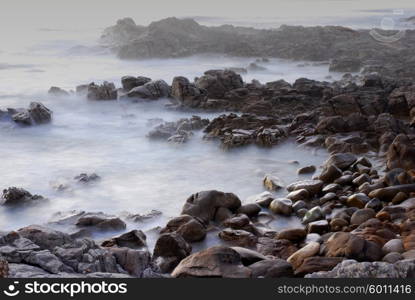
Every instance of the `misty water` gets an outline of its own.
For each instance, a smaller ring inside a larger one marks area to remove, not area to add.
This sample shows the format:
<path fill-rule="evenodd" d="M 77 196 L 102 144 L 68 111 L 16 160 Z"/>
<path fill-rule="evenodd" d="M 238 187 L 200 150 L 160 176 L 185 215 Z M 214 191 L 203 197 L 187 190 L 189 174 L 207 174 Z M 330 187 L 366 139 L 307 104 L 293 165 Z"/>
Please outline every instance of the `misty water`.
<path fill-rule="evenodd" d="M 165 223 L 166 219 L 179 215 L 185 200 L 193 193 L 204 190 L 214 189 L 237 194 L 244 203 L 248 197 L 264 191 L 262 180 L 264 174 L 273 173 L 287 183 L 297 180 L 296 170 L 301 166 L 312 164 L 319 166 L 327 156 L 324 150 L 306 149 L 300 147 L 293 141 L 288 141 L 270 149 L 263 149 L 253 146 L 226 152 L 221 150 L 217 142 L 202 140 L 203 132 L 196 132 L 187 144 L 175 145 L 160 141 L 151 141 L 145 136 L 151 129 L 148 120 L 161 117 L 164 121 L 174 121 L 184 117 L 190 117 L 195 113 L 172 111 L 165 108 L 168 99 L 143 103 L 124 101 L 91 101 L 74 95 L 62 98 L 47 95 L 47 91 L 51 85 L 70 90 L 83 83 L 111 81 L 120 87 L 120 78 L 125 75 L 146 76 L 156 79 L 165 79 L 169 84 L 174 76 L 182 75 L 192 79 L 203 74 L 204 70 L 229 67 L 245 67 L 257 58 L 243 58 L 209 55 L 175 59 L 135 61 L 121 61 L 112 54 L 96 45 L 96 40 L 74 39 L 80 32 L 51 31 L 39 30 L 37 37 L 18 47 L 0 49 L 0 108 L 15 107 L 27 107 L 31 101 L 40 101 L 53 111 L 53 123 L 46 125 L 23 128 L 7 122 L 0 122 L 1 145 L 0 149 L 1 165 L 0 180 L 1 188 L 15 186 L 24 188 L 34 194 L 39 194 L 50 199 L 47 204 L 21 209 L 0 208 L 0 230 L 17 229 L 30 224 L 43 224 L 52 219 L 55 213 L 80 210 L 118 215 L 123 212 L 144 214 L 154 209 L 164 213 L 152 221 L 128 225 L 147 230 Z M 300 77 L 322 80 L 331 80 L 339 78 L 340 74 L 329 74 L 327 65 L 319 65 L 273 59 L 264 65 L 268 70 L 242 75 L 245 81 L 256 79 L 262 82 L 284 79 L 291 82 Z M 96 172 L 102 178 L 99 182 L 86 186 L 75 184 L 72 178 L 79 174 Z M 55 190 L 59 184 L 69 184 L 69 189 L 62 191 Z M 212 120 L 218 113 L 197 113 Z M 94 37 L 99 36 L 99 30 L 95 30 Z M 293 160 L 299 161 L 299 165 L 293 164 Z"/>

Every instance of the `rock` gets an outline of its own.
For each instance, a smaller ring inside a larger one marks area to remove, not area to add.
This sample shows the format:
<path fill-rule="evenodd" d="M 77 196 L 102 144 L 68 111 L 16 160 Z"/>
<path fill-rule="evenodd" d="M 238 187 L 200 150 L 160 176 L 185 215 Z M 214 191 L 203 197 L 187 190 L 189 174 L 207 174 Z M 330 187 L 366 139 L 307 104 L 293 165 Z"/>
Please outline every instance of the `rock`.
<path fill-rule="evenodd" d="M 301 189 L 290 192 L 286 197 L 286 198 L 291 200 L 294 201 L 301 200 L 305 200 L 309 198 L 309 192 L 305 189 Z"/>
<path fill-rule="evenodd" d="M 334 165 L 329 165 L 323 170 L 319 177 L 319 179 L 323 181 L 325 183 L 330 183 L 342 176 L 342 172 L 339 168 Z"/>
<path fill-rule="evenodd" d="M 262 193 L 251 197 L 250 198 L 248 201 L 252 200 L 254 202 L 262 207 L 268 208 L 270 204 L 274 199 L 273 195 L 269 192 L 266 191 Z"/>
<path fill-rule="evenodd" d="M 191 216 L 200 218 L 204 222 L 208 223 L 209 221 L 214 219 L 217 208 L 223 207 L 228 209 L 232 211 L 236 211 L 241 205 L 240 199 L 235 195 L 231 193 L 225 193 L 213 190 L 209 191 L 203 191 L 192 195 L 187 199 L 185 204 L 182 210 L 182 214 L 186 214 Z"/>
<path fill-rule="evenodd" d="M 243 264 L 243 265 L 248 266 L 259 261 L 265 260 L 268 258 L 256 251 L 249 249 L 241 247 L 230 247 L 234 250 L 241 256 L 241 260 Z"/>
<path fill-rule="evenodd" d="M 337 265 L 332 271 L 326 272 L 318 272 L 304 276 L 307 278 L 408 278 L 413 276 L 415 265 L 414 260 L 407 260 L 399 261 L 393 264 L 384 262 L 357 262 L 354 260 L 345 260 Z"/>
<path fill-rule="evenodd" d="M 246 247 L 252 247 L 256 245 L 257 241 L 257 237 L 251 233 L 247 231 L 243 230 L 237 230 L 226 228 L 219 233 L 219 237 L 223 240 L 237 246 Z"/>
<path fill-rule="evenodd" d="M 381 210 L 383 206 L 380 200 L 376 198 L 375 198 L 371 200 L 367 203 L 366 202 L 365 208 L 370 208 L 376 211 L 377 211 Z"/>
<path fill-rule="evenodd" d="M 102 214 L 103 213 L 89 213 L 80 217 L 77 221 L 75 225 L 79 227 L 84 227 L 89 229 L 89 228 L 101 231 L 113 231 L 122 230 L 126 228 L 126 223 L 119 218 Z"/>
<path fill-rule="evenodd" d="M 392 264 L 404 259 L 404 258 L 401 253 L 394 252 L 390 252 L 383 257 L 382 261 L 387 262 Z"/>
<path fill-rule="evenodd" d="M 140 230 L 133 230 L 131 231 L 112 238 L 101 243 L 103 244 L 100 244 L 104 247 L 124 247 L 134 249 L 139 249 L 147 246 L 146 241 L 146 237 L 144 233 Z"/>
<path fill-rule="evenodd" d="M 265 187 L 267 189 L 271 191 L 275 191 L 280 189 L 284 187 L 284 185 L 282 181 L 277 177 L 272 175 L 267 175 L 263 180 L 263 184 Z"/>
<path fill-rule="evenodd" d="M 243 81 L 241 76 L 233 71 L 229 70 L 210 70 L 205 72 L 203 76 L 202 76 L 196 80 L 196 86 L 207 91 L 207 97 L 215 99 L 223 99 L 225 93 L 231 90 L 243 87 Z"/>
<path fill-rule="evenodd" d="M 337 257 L 329 257 L 311 256 L 313 257 L 308 257 L 304 259 L 303 263 L 295 270 L 295 275 L 298 276 L 303 276 L 306 274 L 323 271 L 329 271 L 331 270 L 337 265 L 343 261 L 343 258 Z"/>
<path fill-rule="evenodd" d="M 101 178 L 101 177 L 94 173 L 89 174 L 85 173 L 81 173 L 81 174 L 75 177 L 74 176 L 74 181 L 75 180 L 80 183 L 88 183 L 100 180 Z"/>
<path fill-rule="evenodd" d="M 127 93 L 127 97 L 132 98 L 138 98 L 143 99 L 156 100 L 161 98 L 165 98 L 169 97 L 171 92 L 170 87 L 165 81 L 161 80 L 154 80 L 156 81 L 151 81 L 146 83 L 143 85 L 136 87 L 132 89 Z"/>
<path fill-rule="evenodd" d="M 299 249 L 291 242 L 287 240 L 276 239 L 272 239 L 267 237 L 260 237 L 258 240 L 257 251 L 261 253 L 266 256 L 270 255 L 279 258 L 286 260 L 286 259 Z"/>
<path fill-rule="evenodd" d="M 292 266 L 283 259 L 274 259 L 272 260 L 263 260 L 255 263 L 249 266 L 252 271 L 252 278 L 277 278 L 292 277 L 294 276 Z"/>
<path fill-rule="evenodd" d="M 300 200 L 299 200 L 295 202 L 292 207 L 294 212 L 296 213 L 300 210 L 302 209 L 306 209 L 307 205 L 304 201 Z"/>
<path fill-rule="evenodd" d="M 312 222 L 317 221 L 325 217 L 321 208 L 322 207 L 317 206 L 309 210 L 305 215 L 302 221 L 304 225 Z"/>
<path fill-rule="evenodd" d="M 338 153 L 330 156 L 328 160 L 325 163 L 325 167 L 329 167 L 329 166 L 333 165 L 342 170 L 346 170 L 347 169 L 357 161 L 357 157 L 354 154 L 350 153 Z"/>
<path fill-rule="evenodd" d="M 121 80 L 122 86 L 125 92 L 126 91 L 127 92 L 136 87 L 142 86 L 143 85 L 151 81 L 151 78 L 141 76 L 137 77 L 131 76 L 125 76 L 121 78 Z"/>
<path fill-rule="evenodd" d="M 336 232 L 328 239 L 325 245 L 325 250 L 326 256 L 331 257 L 343 257 L 355 259 L 361 261 L 376 261 L 381 259 L 382 255 L 382 251 L 380 247 L 375 243 L 364 239 L 353 234 L 348 233 L 344 232 Z"/>
<path fill-rule="evenodd" d="M 316 171 L 316 167 L 313 165 L 309 165 L 311 166 L 306 166 L 301 168 L 297 170 L 297 174 L 311 174 L 315 172 Z"/>
<path fill-rule="evenodd" d="M 347 205 L 351 207 L 356 207 L 360 209 L 364 208 L 367 203 L 371 200 L 369 197 L 362 193 L 357 193 L 359 194 L 354 194 L 347 198 Z"/>
<path fill-rule="evenodd" d="M 386 243 L 383 246 L 382 250 L 385 255 L 394 252 L 398 253 L 402 253 L 405 251 L 403 245 L 402 240 L 400 239 L 393 239 L 391 240 L 390 240 Z"/>
<path fill-rule="evenodd" d="M 292 212 L 292 201 L 288 199 L 283 198 L 279 198 L 272 201 L 269 208 L 270 208 L 271 211 L 277 214 L 290 215 Z"/>
<path fill-rule="evenodd" d="M 405 184 L 403 185 L 399 185 L 382 188 L 377 189 L 370 192 L 369 195 L 370 198 L 377 198 L 382 201 L 390 201 L 400 192 L 408 194 L 413 193 L 415 192 L 415 184 Z"/>
<path fill-rule="evenodd" d="M 370 176 L 367 174 L 363 174 L 355 178 L 352 182 L 353 184 L 357 186 L 361 186 L 363 184 L 367 182 L 370 182 L 371 180 Z"/>
<path fill-rule="evenodd" d="M 319 220 L 321 221 L 316 221 L 308 223 L 307 228 L 308 230 L 306 231 L 310 234 L 311 233 L 323 234 L 329 231 L 330 227 L 328 221 L 326 220 Z"/>
<path fill-rule="evenodd" d="M 336 199 L 337 199 L 337 195 L 333 192 L 329 192 L 319 199 L 319 204 L 322 205 L 328 202 L 330 202 Z"/>
<path fill-rule="evenodd" d="M 117 263 L 121 266 L 131 275 L 138 277 L 143 277 L 144 271 L 150 267 L 151 261 L 151 254 L 146 250 L 141 250 L 125 248 L 110 248 L 110 252 L 116 257 Z"/>
<path fill-rule="evenodd" d="M 330 225 L 331 231 L 335 232 L 338 231 L 343 231 L 343 229 L 349 225 L 349 222 L 347 220 L 340 218 L 334 218 L 330 221 Z"/>
<path fill-rule="evenodd" d="M 176 99 L 179 103 L 185 107 L 195 108 L 200 106 L 201 102 L 206 100 L 207 96 L 207 91 L 203 89 L 199 88 L 194 84 L 189 82 L 188 78 L 182 77 L 175 77 L 173 80 L 171 93 L 172 97 Z"/>
<path fill-rule="evenodd" d="M 63 97 L 71 95 L 66 91 L 58 87 L 53 86 L 48 90 L 48 94 L 59 97 Z"/>
<path fill-rule="evenodd" d="M 13 121 L 19 124 L 27 126 L 34 125 L 38 125 L 43 124 L 50 123 L 52 119 L 52 111 L 45 107 L 42 103 L 36 102 L 31 102 L 28 109 L 23 109 L 19 110 L 9 109 L 11 116 Z"/>
<path fill-rule="evenodd" d="M 31 241 L 37 245 L 42 249 L 46 249 L 51 250 L 55 248 L 55 247 L 59 247 L 69 243 L 73 242 L 73 240 L 69 235 L 43 226 L 35 225 L 32 225 L 25 227 L 18 230 L 19 235 Z"/>
<path fill-rule="evenodd" d="M 8 262 L 4 258 L 0 258 L 0 278 L 7 278 L 9 274 L 9 266 Z"/>
<path fill-rule="evenodd" d="M 248 225 L 249 225 L 250 221 L 249 217 L 243 213 L 232 218 L 230 218 L 224 221 L 223 224 L 225 227 L 229 227 L 233 229 L 242 229 Z"/>
<path fill-rule="evenodd" d="M 254 203 L 248 203 L 250 204 L 245 204 L 238 208 L 237 213 L 244 214 L 251 218 L 257 216 L 261 210 L 261 208 L 258 204 Z"/>
<path fill-rule="evenodd" d="M 287 190 L 291 192 L 297 190 L 304 189 L 308 191 L 310 195 L 314 195 L 319 193 L 321 190 L 323 186 L 323 181 L 319 180 L 304 180 L 302 181 L 294 182 L 287 187 Z"/>
<path fill-rule="evenodd" d="M 293 229 L 285 229 L 279 232 L 277 236 L 278 239 L 293 241 L 300 241 L 306 238 L 307 232 L 302 228 L 295 228 Z"/>
<path fill-rule="evenodd" d="M 162 229 L 160 233 L 168 233 L 175 232 L 179 234 L 189 243 L 201 241 L 205 238 L 207 232 L 206 227 L 203 223 L 196 218 L 188 215 L 182 215 L 171 220 L 167 223 L 165 228 Z"/>
<path fill-rule="evenodd" d="M 392 144 L 389 147 L 388 151 L 386 155 L 387 165 L 388 169 L 401 168 L 406 170 L 415 169 L 415 146 L 410 140 L 407 135 L 401 134 L 394 139 Z"/>
<path fill-rule="evenodd" d="M 117 91 L 115 85 L 111 83 L 105 81 L 102 85 L 97 85 L 94 83 L 89 84 L 87 88 L 87 98 L 90 100 L 116 100 L 117 98 Z"/>
<path fill-rule="evenodd" d="M 320 250 L 320 244 L 316 242 L 310 242 L 305 246 L 297 251 L 288 258 L 287 261 L 288 262 L 293 266 L 294 270 L 298 269 L 303 263 L 306 258 L 311 257 L 317 254 Z"/>
<path fill-rule="evenodd" d="M 182 236 L 176 233 L 163 233 L 158 239 L 155 245 L 153 255 L 156 262 L 159 267 L 163 273 L 171 272 L 179 263 L 182 260 L 189 255 L 190 255 L 192 248 L 183 238 Z"/>
<path fill-rule="evenodd" d="M 408 199 L 408 195 L 406 193 L 400 192 L 396 194 L 393 198 L 391 202 L 396 205 L 396 204 L 400 204 L 401 203 L 407 199 Z"/>
<path fill-rule="evenodd" d="M 243 266 L 241 259 L 241 257 L 238 252 L 228 247 L 216 246 L 193 254 L 181 261 L 179 265 L 174 270 L 172 273 L 172 277 L 210 277 L 233 278 L 249 278 L 253 272 L 248 268 Z"/>
<path fill-rule="evenodd" d="M 337 178 L 333 183 L 345 186 L 343 185 L 351 185 L 354 178 L 353 179 L 353 175 L 349 174 L 347 174 Z"/>
<path fill-rule="evenodd" d="M 350 224 L 355 225 L 359 225 L 365 222 L 370 219 L 375 217 L 376 213 L 373 209 L 369 208 L 362 208 L 353 213 L 350 220 Z"/>
<path fill-rule="evenodd" d="M 13 187 L 8 188 L 3 190 L 2 199 L 2 205 L 16 207 L 14 206 L 31 205 L 41 203 L 47 201 L 47 199 L 39 195 L 33 195 L 25 189 Z"/>

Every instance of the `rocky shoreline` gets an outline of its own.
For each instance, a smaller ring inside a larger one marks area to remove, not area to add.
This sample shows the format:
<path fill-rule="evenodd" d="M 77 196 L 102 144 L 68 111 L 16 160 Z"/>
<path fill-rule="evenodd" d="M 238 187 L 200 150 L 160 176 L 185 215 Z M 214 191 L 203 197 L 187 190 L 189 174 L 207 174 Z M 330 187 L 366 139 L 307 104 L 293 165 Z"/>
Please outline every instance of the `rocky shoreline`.
<path fill-rule="evenodd" d="M 160 215 L 156 210 L 146 215 L 125 214 L 119 216 L 93 212 L 76 211 L 57 214 L 49 224 L 32 225 L 9 232 L 0 232 L 0 277 L 103 277 L 122 278 L 131 277 L 152 278 L 211 277 L 264 278 L 293 277 L 327 278 L 336 277 L 415 277 L 415 84 L 413 46 L 415 42 L 415 31 L 407 31 L 405 37 L 393 45 L 382 45 L 372 39 L 368 31 L 331 26 L 323 27 L 303 27 L 283 26 L 278 30 L 262 30 L 230 26 L 210 27 L 202 26 L 193 21 L 170 18 L 146 26 L 138 26 L 130 19 L 123 19 L 105 31 L 102 40 L 123 58 L 170 57 L 187 56 L 205 52 L 260 57 L 246 69 L 259 69 L 272 57 L 325 62 L 332 71 L 347 72 L 339 81 L 329 82 L 299 78 L 292 84 L 282 80 L 264 83 L 258 81 L 244 82 L 240 74 L 247 70 L 238 68 L 205 71 L 199 78 L 175 77 L 171 83 L 142 76 L 126 76 L 121 79 L 121 88 L 110 82 L 79 85 L 74 92 L 52 87 L 48 93 L 54 97 L 67 97 L 75 94 L 91 101 L 116 101 L 147 102 L 169 99 L 166 109 L 192 112 L 195 116 L 170 122 L 159 119 L 149 120 L 148 138 L 183 145 L 193 137 L 195 131 L 202 131 L 204 140 L 214 142 L 227 151 L 250 145 L 267 148 L 274 147 L 288 139 L 294 139 L 303 147 L 327 149 L 329 156 L 322 166 L 299 166 L 298 172 L 305 179 L 287 184 L 274 174 L 266 174 L 263 179 L 264 192 L 243 203 L 235 191 L 203 190 L 184 199 L 181 214 L 155 230 L 157 238 L 154 248 L 149 246 L 145 232 L 141 231 L 139 221 Z M 21 126 L 45 126 L 54 120 L 52 111 L 39 102 L 32 102 L 28 109 L 14 108 L 0 111 L 0 119 Z M 17 187 L 3 189 L 1 205 L 14 208 L 45 204 L 50 200 Z M 56 186 L 56 190 L 64 190 L 78 184 L 92 184 L 100 179 L 99 175 L 82 173 L 67 184 Z M 294 218 L 299 226 L 276 231 L 270 223 L 277 218 Z M 210 236 L 216 236 L 217 245 L 197 251 L 193 250 Z M 196 115 L 202 112 L 218 112 L 222 113 L 210 120 Z M 92 238 L 95 233 L 114 233 L 112 237 L 103 239 Z M 127 229 L 126 221 L 135 223 L 133 230 Z"/>

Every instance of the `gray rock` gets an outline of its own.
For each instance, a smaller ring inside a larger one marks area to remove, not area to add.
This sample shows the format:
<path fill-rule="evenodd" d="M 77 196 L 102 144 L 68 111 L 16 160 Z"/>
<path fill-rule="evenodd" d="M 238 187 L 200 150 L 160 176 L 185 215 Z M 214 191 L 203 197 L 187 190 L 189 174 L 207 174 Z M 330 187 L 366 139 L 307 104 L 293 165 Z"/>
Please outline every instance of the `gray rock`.
<path fill-rule="evenodd" d="M 156 100 L 161 98 L 165 98 L 169 97 L 171 92 L 170 87 L 165 81 L 161 80 L 156 80 L 144 84 L 144 85 L 139 86 L 132 89 L 127 93 L 127 97 L 132 98 L 139 98 L 143 99 Z"/>

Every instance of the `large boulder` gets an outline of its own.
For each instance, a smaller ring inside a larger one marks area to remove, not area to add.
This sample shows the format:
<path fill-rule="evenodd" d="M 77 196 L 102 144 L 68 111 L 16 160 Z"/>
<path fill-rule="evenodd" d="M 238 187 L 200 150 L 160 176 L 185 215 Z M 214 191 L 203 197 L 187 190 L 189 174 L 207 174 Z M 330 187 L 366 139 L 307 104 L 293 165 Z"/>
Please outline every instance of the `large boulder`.
<path fill-rule="evenodd" d="M 154 80 L 156 81 L 151 81 L 146 83 L 143 85 L 136 87 L 132 89 L 127 93 L 127 97 L 132 98 L 138 98 L 143 99 L 156 100 L 161 98 L 165 98 L 169 97 L 171 93 L 170 86 L 163 80 Z"/>
<path fill-rule="evenodd" d="M 376 261 L 381 259 L 383 255 L 382 250 L 376 243 L 366 240 L 356 235 L 350 233 L 344 232 L 336 232 L 328 239 L 325 245 L 324 249 L 327 257 L 344 257 L 354 259 L 361 261 Z"/>
<path fill-rule="evenodd" d="M 172 277 L 210 277 L 233 278 L 247 278 L 251 276 L 252 272 L 249 268 L 243 266 L 240 254 L 231 248 L 222 246 L 215 246 L 193 254 L 182 260 L 172 273 Z"/>
<path fill-rule="evenodd" d="M 346 170 L 347 169 L 357 161 L 357 158 L 354 154 L 350 153 L 338 153 L 331 155 L 327 161 L 325 163 L 325 168 L 327 168 L 332 165 L 342 170 Z"/>
<path fill-rule="evenodd" d="M 241 76 L 233 71 L 229 70 L 210 70 L 205 72 L 203 76 L 202 76 L 196 80 L 196 85 L 198 88 L 206 90 L 208 98 L 213 98 L 222 99 L 225 95 L 225 93 L 231 90 L 241 88 L 243 87 L 243 81 Z"/>
<path fill-rule="evenodd" d="M 147 246 L 146 241 L 146 235 L 140 230 L 133 230 L 111 238 L 101 243 L 102 247 L 125 247 L 135 249 L 139 249 Z"/>
<path fill-rule="evenodd" d="M 202 89 L 198 87 L 194 84 L 190 82 L 187 78 L 181 76 L 173 78 L 171 93 L 172 97 L 178 101 L 182 106 L 194 108 L 200 106 L 201 102 L 206 100 L 207 94 L 206 90 Z"/>
<path fill-rule="evenodd" d="M 151 78 L 140 76 L 136 77 L 132 76 L 125 76 L 121 78 L 121 81 L 123 89 L 127 92 L 136 87 L 142 86 L 143 85 L 151 81 Z"/>
<path fill-rule="evenodd" d="M 216 211 L 220 208 L 225 208 L 231 211 L 236 211 L 241 205 L 241 201 L 237 196 L 232 193 L 226 193 L 214 190 L 204 191 L 192 195 L 187 199 L 185 204 L 182 210 L 182 214 L 186 214 L 191 216 L 196 217 L 207 223 L 215 218 Z"/>
<path fill-rule="evenodd" d="M 28 109 L 9 109 L 8 111 L 11 116 L 13 121 L 19 124 L 28 126 L 33 125 L 45 124 L 51 122 L 52 118 L 52 111 L 45 106 L 39 102 L 31 102 Z"/>
<path fill-rule="evenodd" d="M 92 83 L 87 86 L 87 98 L 90 100 L 116 100 L 117 98 L 117 91 L 115 85 L 106 81 L 102 83 L 104 84 L 99 85 Z"/>
<path fill-rule="evenodd" d="M 162 229 L 160 233 L 168 233 L 175 232 L 181 235 L 186 241 L 191 243 L 200 241 L 205 238 L 207 232 L 206 227 L 203 222 L 194 217 L 187 215 L 182 215 L 171 220 L 166 224 L 165 228 Z"/>
<path fill-rule="evenodd" d="M 73 242 L 73 239 L 69 235 L 59 231 L 54 230 L 50 228 L 38 225 L 31 225 L 20 229 L 19 228 L 18 232 L 20 236 L 30 240 L 37 245 L 42 249 L 47 249 L 51 250 L 56 247 L 65 245 L 65 244 Z"/>
<path fill-rule="evenodd" d="M 156 262 L 162 272 L 166 273 L 171 271 L 178 265 L 180 261 L 186 257 L 191 253 L 192 247 L 184 240 L 182 236 L 176 233 L 163 233 L 158 239 L 155 245 L 153 255 Z"/>
<path fill-rule="evenodd" d="M 2 201 L 1 205 L 8 206 L 13 206 L 30 205 L 34 204 L 41 203 L 47 200 L 47 199 L 39 195 L 33 195 L 25 189 L 21 188 L 13 187 L 9 187 L 11 188 L 4 189 L 3 191 L 2 198 L 1 196 Z"/>

